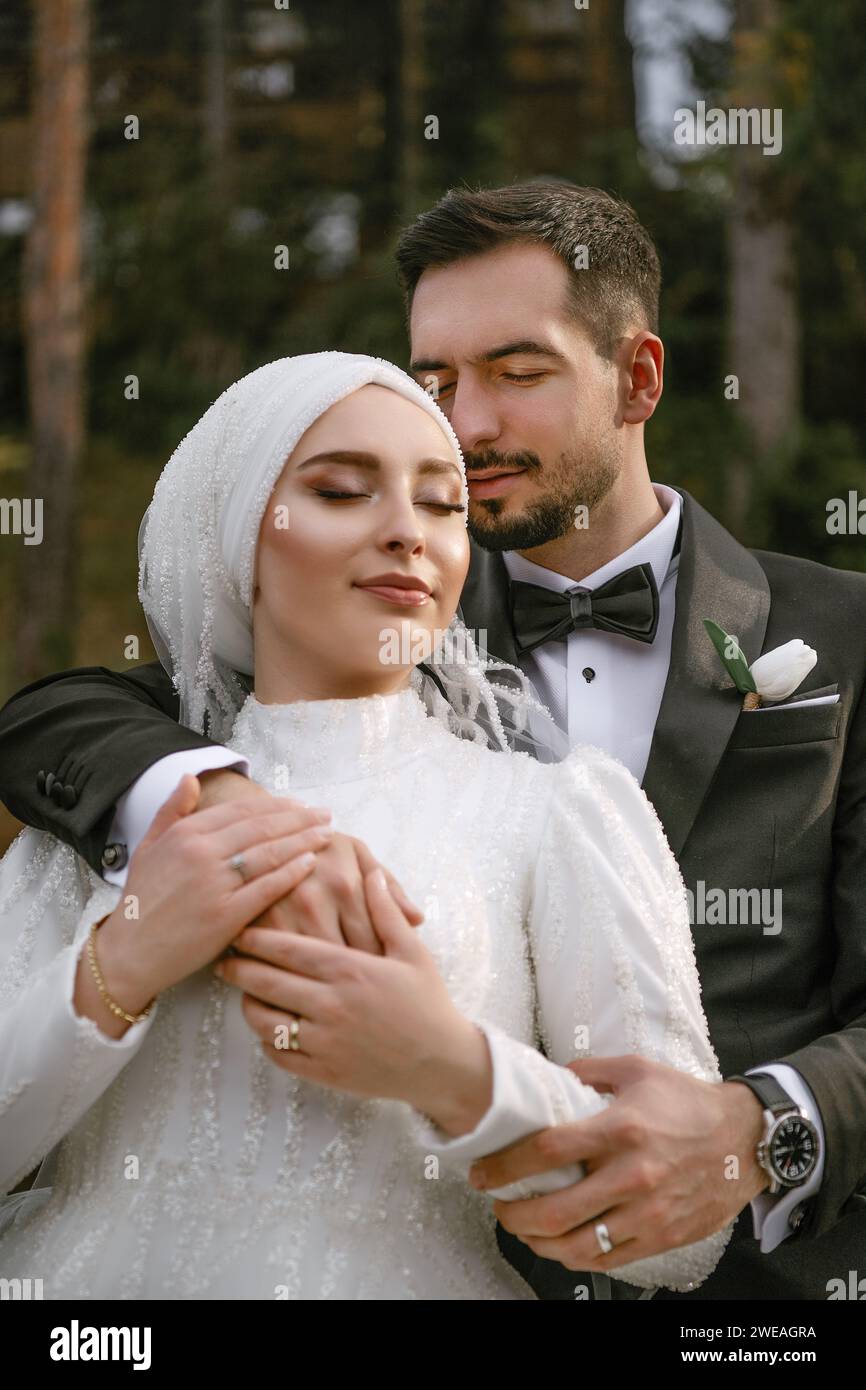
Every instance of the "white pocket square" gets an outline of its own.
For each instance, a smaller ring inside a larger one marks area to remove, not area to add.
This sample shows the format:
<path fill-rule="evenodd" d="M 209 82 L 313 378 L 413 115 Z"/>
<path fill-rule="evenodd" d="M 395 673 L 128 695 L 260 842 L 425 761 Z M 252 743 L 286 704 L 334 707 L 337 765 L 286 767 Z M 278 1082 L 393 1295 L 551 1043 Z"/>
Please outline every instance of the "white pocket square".
<path fill-rule="evenodd" d="M 778 704 L 763 704 L 756 710 L 751 712 L 770 712 L 777 710 L 798 709 L 817 706 L 834 704 L 839 701 L 840 694 L 834 694 Z"/>

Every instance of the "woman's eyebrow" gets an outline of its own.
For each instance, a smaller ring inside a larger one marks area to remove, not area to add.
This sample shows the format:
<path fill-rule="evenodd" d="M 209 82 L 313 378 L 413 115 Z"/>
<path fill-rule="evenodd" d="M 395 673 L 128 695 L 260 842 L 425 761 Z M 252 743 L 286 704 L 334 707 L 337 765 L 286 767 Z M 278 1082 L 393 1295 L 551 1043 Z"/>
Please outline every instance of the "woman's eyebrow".
<path fill-rule="evenodd" d="M 381 470 L 381 461 L 378 456 L 364 451 L 342 450 L 328 450 L 310 457 L 296 467 L 299 472 L 313 465 L 325 462 L 350 465 L 371 471 Z M 452 470 L 462 480 L 462 473 L 457 464 L 450 460 L 434 458 L 427 458 L 420 461 L 417 467 L 418 474 L 444 473 Z"/>
<path fill-rule="evenodd" d="M 375 455 L 368 452 L 347 450 L 328 450 L 310 457 L 298 465 L 297 472 L 315 464 L 325 462 L 348 464 L 370 470 L 378 470 L 381 466 L 380 459 Z"/>

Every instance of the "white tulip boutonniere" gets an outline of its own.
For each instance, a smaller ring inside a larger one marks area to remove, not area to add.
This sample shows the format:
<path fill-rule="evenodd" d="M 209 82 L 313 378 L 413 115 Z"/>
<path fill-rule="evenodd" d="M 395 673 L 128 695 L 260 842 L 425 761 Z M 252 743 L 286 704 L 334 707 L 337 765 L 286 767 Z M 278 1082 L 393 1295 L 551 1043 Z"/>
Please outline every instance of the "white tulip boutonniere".
<path fill-rule="evenodd" d="M 747 710 L 758 709 L 764 701 L 780 701 L 791 695 L 817 663 L 817 653 L 800 639 L 794 639 L 761 656 L 750 666 L 746 660 L 736 637 L 729 634 L 711 619 L 703 619 L 704 626 L 735 686 L 744 695 L 743 708 Z"/>

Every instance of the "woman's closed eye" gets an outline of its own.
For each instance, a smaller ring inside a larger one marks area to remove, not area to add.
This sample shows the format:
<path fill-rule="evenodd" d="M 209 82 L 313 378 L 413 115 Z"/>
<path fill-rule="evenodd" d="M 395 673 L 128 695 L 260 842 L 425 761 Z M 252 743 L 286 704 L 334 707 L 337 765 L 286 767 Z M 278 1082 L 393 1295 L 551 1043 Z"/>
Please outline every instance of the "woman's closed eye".
<path fill-rule="evenodd" d="M 317 495 L 323 498 L 333 500 L 348 500 L 369 497 L 371 494 L 363 492 L 354 492 L 343 490 L 316 488 L 314 490 Z"/>
<path fill-rule="evenodd" d="M 363 491 L 353 492 L 345 490 L 314 488 L 315 494 L 327 500 L 341 502 L 359 500 L 370 498 L 372 494 Z M 432 497 L 419 497 L 414 499 L 414 506 L 426 506 L 436 510 L 450 513 L 455 512 L 465 512 L 465 506 L 461 503 L 453 503 L 445 499 Z"/>

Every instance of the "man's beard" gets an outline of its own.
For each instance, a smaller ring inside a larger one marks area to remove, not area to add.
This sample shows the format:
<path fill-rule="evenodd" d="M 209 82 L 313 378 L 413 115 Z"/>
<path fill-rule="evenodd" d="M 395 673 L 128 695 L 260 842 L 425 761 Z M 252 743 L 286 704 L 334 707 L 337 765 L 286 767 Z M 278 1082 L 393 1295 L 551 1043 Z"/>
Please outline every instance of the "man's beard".
<path fill-rule="evenodd" d="M 544 466 L 536 454 L 526 451 L 499 453 L 489 451 L 482 453 L 465 452 L 464 459 L 468 471 L 495 468 L 524 468 L 527 474 L 546 481 L 545 492 L 516 515 L 503 515 L 509 499 L 496 497 L 472 501 L 469 523 L 470 536 L 483 548 L 490 551 L 529 550 L 566 535 L 575 525 L 578 507 L 586 507 L 588 515 L 608 495 L 618 476 L 618 459 L 613 452 L 595 457 L 590 465 L 581 467 L 572 455 L 562 454 L 556 465 Z"/>

